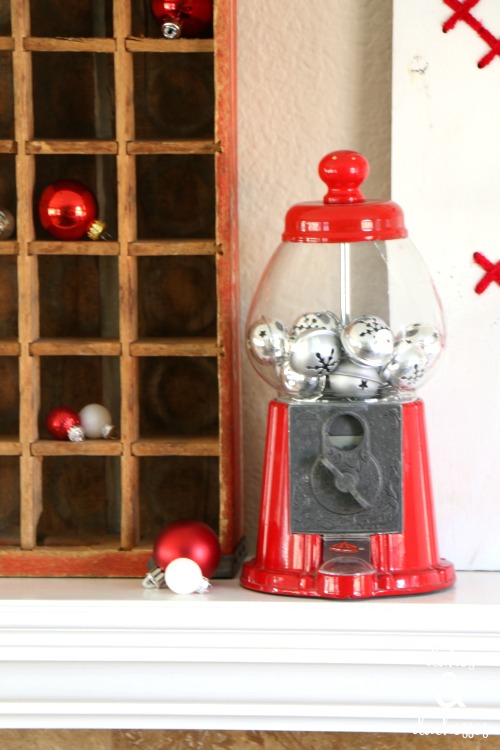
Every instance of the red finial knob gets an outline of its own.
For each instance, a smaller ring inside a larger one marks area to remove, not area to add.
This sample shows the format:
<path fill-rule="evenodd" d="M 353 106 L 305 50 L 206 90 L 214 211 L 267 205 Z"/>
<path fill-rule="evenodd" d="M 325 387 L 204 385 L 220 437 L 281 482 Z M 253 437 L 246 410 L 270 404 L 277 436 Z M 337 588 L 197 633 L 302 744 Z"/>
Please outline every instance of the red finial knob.
<path fill-rule="evenodd" d="M 364 196 L 359 188 L 363 181 L 365 181 L 369 173 L 369 163 L 362 155 L 354 151 L 343 150 L 333 152 L 324 157 L 319 164 L 319 175 L 329 189 L 324 198 L 324 204 L 339 203 L 359 203 L 365 200 Z"/>

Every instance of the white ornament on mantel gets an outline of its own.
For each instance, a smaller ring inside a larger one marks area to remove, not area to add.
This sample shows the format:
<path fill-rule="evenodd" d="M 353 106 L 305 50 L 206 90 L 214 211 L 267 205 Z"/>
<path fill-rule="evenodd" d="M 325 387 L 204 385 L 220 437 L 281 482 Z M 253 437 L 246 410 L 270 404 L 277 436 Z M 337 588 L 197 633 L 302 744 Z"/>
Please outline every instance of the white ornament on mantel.
<path fill-rule="evenodd" d="M 500 234 L 497 227 L 500 210 L 500 57 L 495 57 L 486 67 L 478 68 L 478 62 L 490 48 L 463 20 L 446 34 L 441 27 L 454 13 L 445 3 L 434 0 L 394 0 L 392 188 L 392 196 L 404 209 L 408 230 L 427 263 L 443 303 L 448 332 L 445 351 L 434 378 L 422 390 L 426 411 L 440 552 L 460 570 L 500 570 L 500 547 L 497 540 L 500 521 L 498 447 L 500 443 L 500 286 L 493 282 L 480 296 L 473 289 L 485 273 L 473 260 L 473 252 L 480 252 L 493 263 L 500 261 Z M 500 39 L 500 3 L 496 0 L 480 0 L 470 12 Z"/>

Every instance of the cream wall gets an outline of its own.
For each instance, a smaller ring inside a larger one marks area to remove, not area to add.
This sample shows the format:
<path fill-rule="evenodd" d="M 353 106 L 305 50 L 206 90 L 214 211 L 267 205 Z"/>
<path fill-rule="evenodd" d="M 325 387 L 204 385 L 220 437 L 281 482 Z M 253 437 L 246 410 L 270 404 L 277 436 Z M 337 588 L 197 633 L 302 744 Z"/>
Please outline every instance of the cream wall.
<path fill-rule="evenodd" d="M 361 151 L 371 162 L 371 175 L 365 185 L 366 196 L 387 199 L 390 195 L 391 63 L 392 35 L 392 0 L 237 0 L 238 46 L 239 229 L 241 301 L 243 322 L 264 266 L 280 240 L 285 212 L 295 202 L 321 199 L 325 190 L 316 172 L 319 160 L 330 151 L 347 148 Z M 247 540 L 251 549 L 256 537 L 267 404 L 274 392 L 255 375 L 243 351 L 244 490 Z"/>

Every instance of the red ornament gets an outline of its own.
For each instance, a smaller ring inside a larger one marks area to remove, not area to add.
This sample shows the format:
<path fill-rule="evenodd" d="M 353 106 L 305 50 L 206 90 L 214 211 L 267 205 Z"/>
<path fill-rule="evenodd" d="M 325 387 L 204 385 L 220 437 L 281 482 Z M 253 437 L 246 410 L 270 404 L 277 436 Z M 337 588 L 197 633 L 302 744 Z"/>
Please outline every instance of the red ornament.
<path fill-rule="evenodd" d="M 51 234 L 60 240 L 78 240 L 86 236 L 93 240 L 98 239 L 102 234 L 105 228 L 105 224 L 97 219 L 98 209 L 97 201 L 91 191 L 79 182 L 71 180 L 61 180 L 50 185 L 43 190 L 38 207 L 39 217 L 43 227 Z"/>
<path fill-rule="evenodd" d="M 84 432 L 81 426 L 79 414 L 74 410 L 69 407 L 63 406 L 59 406 L 50 411 L 46 420 L 47 427 L 51 435 L 58 440 L 69 440 L 73 442 L 80 442 L 84 440 Z"/>
<path fill-rule="evenodd" d="M 165 570 L 169 563 L 178 558 L 189 558 L 200 566 L 203 576 L 210 579 L 219 564 L 221 554 L 218 538 L 212 529 L 205 523 L 194 520 L 178 520 L 168 525 L 159 535 L 154 543 L 153 556 L 155 563 L 160 569 Z"/>
<path fill-rule="evenodd" d="M 151 0 L 151 11 L 156 21 L 160 24 L 163 35 L 170 40 L 181 36 L 187 38 L 197 38 L 207 36 L 211 30 L 213 18 L 213 0 Z"/>

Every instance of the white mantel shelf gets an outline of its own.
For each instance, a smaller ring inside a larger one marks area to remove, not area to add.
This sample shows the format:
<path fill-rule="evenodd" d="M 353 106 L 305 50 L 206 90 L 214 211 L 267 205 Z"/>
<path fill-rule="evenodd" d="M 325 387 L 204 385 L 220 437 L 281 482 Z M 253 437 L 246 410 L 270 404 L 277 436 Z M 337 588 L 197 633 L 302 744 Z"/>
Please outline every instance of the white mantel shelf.
<path fill-rule="evenodd" d="M 165 590 L 145 590 L 139 580 L 61 579 L 0 579 L 0 728 L 268 729 L 285 730 L 500 734 L 500 573 L 462 572 L 454 589 L 432 594 L 351 602 L 278 597 L 246 591 L 235 581 L 216 581 L 209 595 L 176 596 Z"/>

